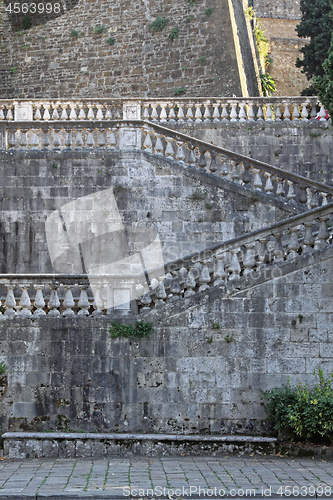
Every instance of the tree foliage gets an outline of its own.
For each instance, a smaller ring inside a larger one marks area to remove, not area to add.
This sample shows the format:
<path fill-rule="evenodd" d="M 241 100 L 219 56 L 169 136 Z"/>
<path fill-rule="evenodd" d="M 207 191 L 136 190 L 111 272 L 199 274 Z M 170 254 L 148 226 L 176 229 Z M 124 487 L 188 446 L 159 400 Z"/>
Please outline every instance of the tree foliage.
<path fill-rule="evenodd" d="M 303 55 L 303 59 L 297 58 L 296 67 L 302 68 L 302 72 L 306 75 L 309 80 L 314 77 L 324 75 L 323 63 L 327 57 L 330 45 L 333 28 L 333 21 L 330 0 L 301 0 L 300 5 L 302 16 L 301 22 L 296 27 L 298 36 L 302 38 L 310 38 L 310 43 L 300 49 Z"/>

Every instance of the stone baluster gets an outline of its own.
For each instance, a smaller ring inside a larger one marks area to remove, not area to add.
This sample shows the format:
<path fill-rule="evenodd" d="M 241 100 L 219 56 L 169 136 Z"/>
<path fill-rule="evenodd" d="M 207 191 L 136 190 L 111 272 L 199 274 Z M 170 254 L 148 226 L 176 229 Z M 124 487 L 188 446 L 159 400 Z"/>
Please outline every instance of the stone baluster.
<path fill-rule="evenodd" d="M 22 288 L 22 293 L 19 304 L 20 308 L 20 309 L 17 314 L 18 317 L 26 318 L 31 316 L 32 314 L 30 308 L 31 310 L 31 303 L 28 292 L 29 285 L 25 284 L 24 285 L 20 285 L 21 290 Z"/>
<path fill-rule="evenodd" d="M 34 116 L 34 120 L 41 121 L 42 119 L 41 112 L 40 112 L 42 105 L 41 103 L 36 103 L 34 106 L 36 110 L 35 111 Z M 0 110 L 0 119 L 3 119 L 1 116 L 3 116 L 2 109 Z"/>
<path fill-rule="evenodd" d="M 230 120 L 232 122 L 236 122 L 238 121 L 237 108 L 237 101 L 229 101 L 230 107 L 231 105 Z"/>
<path fill-rule="evenodd" d="M 184 286 L 186 289 L 184 296 L 185 298 L 195 294 L 196 281 L 193 273 L 191 269 L 189 272 L 186 280 Z"/>
<path fill-rule="evenodd" d="M 44 110 L 43 119 L 45 121 L 49 121 L 50 119 L 50 114 L 49 110 L 51 106 L 49 103 L 44 103 L 43 106 Z"/>
<path fill-rule="evenodd" d="M 299 244 L 298 236 L 300 228 L 299 226 L 295 226 L 290 228 L 290 235 L 288 243 L 288 252 L 287 259 L 289 260 L 293 260 L 297 258 L 298 257 L 298 253 L 297 253 L 300 247 L 300 242 Z"/>
<path fill-rule="evenodd" d="M 6 106 L 2 105 L 0 107 L 0 120 L 5 120 L 4 107 Z M 40 119 L 39 117 L 38 119 Z"/>
<path fill-rule="evenodd" d="M 79 110 L 80 108 L 79 114 L 78 116 L 79 120 L 85 120 L 86 118 L 85 112 L 84 109 L 84 105 L 80 104 L 82 105 L 79 105 Z"/>
<path fill-rule="evenodd" d="M 301 104 L 302 108 L 301 116 L 302 120 L 302 121 L 306 121 L 307 123 L 308 119 L 308 111 L 307 107 L 308 103 L 306 102 L 305 102 Z"/>
<path fill-rule="evenodd" d="M 310 201 L 310 208 L 313 209 L 319 207 L 319 201 L 318 192 L 313 190 L 313 189 L 308 190 L 310 191 L 311 198 Z"/>
<path fill-rule="evenodd" d="M 211 114 L 209 109 L 210 103 L 209 101 L 208 101 L 204 103 L 204 109 L 205 107 L 204 114 L 204 122 L 207 123 L 211 123 L 212 121 L 212 119 Z"/>
<path fill-rule="evenodd" d="M 321 122 L 325 122 L 326 120 L 326 111 L 324 107 L 320 102 L 319 104 L 320 108 L 319 115 L 319 121 Z"/>
<path fill-rule="evenodd" d="M 175 108 L 172 102 L 170 105 L 169 103 L 169 118 L 168 122 L 171 124 L 175 124 L 176 123 L 176 119 Z"/>
<path fill-rule="evenodd" d="M 264 121 L 263 105 L 264 104 L 260 102 L 256 105 L 258 106 L 257 115 L 257 121 L 259 122 Z"/>
<path fill-rule="evenodd" d="M 160 104 L 161 108 L 160 119 L 160 123 L 165 124 L 167 123 L 167 114 L 166 110 L 167 104 L 166 102 L 161 102 Z"/>
<path fill-rule="evenodd" d="M 75 150 L 82 150 L 83 148 L 83 139 L 82 134 L 80 130 L 79 129 L 76 133 L 75 138 L 75 142 L 76 146 Z"/>
<path fill-rule="evenodd" d="M 308 253 L 313 251 L 315 240 L 313 233 L 313 230 L 315 222 L 314 220 L 309 220 L 311 221 L 308 221 L 303 224 L 305 228 L 305 233 L 302 245 L 303 251 L 303 253 Z"/>
<path fill-rule="evenodd" d="M 93 310 L 92 316 L 94 317 L 103 315 L 104 303 L 102 296 L 102 291 L 103 285 L 100 281 L 94 280 L 91 284 L 91 286 L 93 294 L 94 299 L 93 304 L 94 312 Z"/>
<path fill-rule="evenodd" d="M 328 204 L 328 199 L 327 201 L 328 193 L 322 192 L 320 192 L 320 196 L 322 197 L 322 201 L 321 206 L 324 206 Z"/>
<path fill-rule="evenodd" d="M 157 108 L 158 104 L 156 103 L 151 103 L 152 110 L 151 117 L 151 121 L 155 123 L 158 123 L 158 117 Z"/>
<path fill-rule="evenodd" d="M 194 167 L 196 162 L 196 158 L 194 152 L 195 146 L 192 144 L 188 144 L 189 153 L 188 156 L 187 162 L 189 165 Z"/>
<path fill-rule="evenodd" d="M 65 296 L 63 302 L 63 309 L 62 316 L 65 317 L 73 317 L 74 315 L 74 311 L 73 309 L 75 305 L 71 289 L 72 287 L 67 285 L 65 288 Z"/>
<path fill-rule="evenodd" d="M 98 133 L 98 139 L 97 143 L 98 145 L 98 149 L 105 149 L 106 142 L 105 137 L 105 136 L 104 132 L 100 131 Z"/>
<path fill-rule="evenodd" d="M 281 103 L 278 103 L 277 105 L 276 103 L 275 119 L 275 121 L 279 121 L 278 122 L 282 121 L 282 115 L 280 107 L 281 109 Z"/>
<path fill-rule="evenodd" d="M 54 105 L 53 104 L 52 119 L 52 120 L 57 121 L 55 120 L 59 120 L 59 114 L 56 106 Z"/>
<path fill-rule="evenodd" d="M 299 120 L 300 115 L 298 105 L 296 102 L 293 107 L 293 121 L 297 122 L 301 120 Z"/>
<path fill-rule="evenodd" d="M 179 272 L 178 277 L 179 283 L 182 288 L 184 288 L 184 283 L 185 283 L 187 279 L 188 273 L 187 269 L 183 266 L 182 266 Z"/>
<path fill-rule="evenodd" d="M 62 111 L 60 119 L 62 120 L 66 120 L 68 119 L 67 108 L 67 104 L 62 103 L 61 105 Z"/>
<path fill-rule="evenodd" d="M 313 120 L 311 121 L 316 120 L 317 114 L 316 108 L 316 104 L 312 104 L 311 106 L 310 119 Z"/>
<path fill-rule="evenodd" d="M 284 259 L 284 253 L 282 243 L 282 233 L 280 232 L 275 232 L 277 233 L 273 233 L 275 239 L 275 243 L 273 253 L 274 259 L 274 263 L 278 263 L 283 261 Z"/>
<path fill-rule="evenodd" d="M 60 130 L 58 129 L 53 129 L 54 131 L 53 141 L 54 151 L 59 151 L 60 149 L 61 142 L 60 141 L 60 136 L 59 134 Z"/>
<path fill-rule="evenodd" d="M 93 105 L 92 104 L 88 104 L 88 108 L 87 119 L 90 120 L 94 120 L 95 118 L 93 109 Z"/>
<path fill-rule="evenodd" d="M 261 172 L 260 170 L 252 167 L 252 169 L 254 173 L 254 178 L 253 185 L 255 189 L 256 190 L 261 191 L 263 186 L 263 185 L 260 174 Z"/>
<path fill-rule="evenodd" d="M 238 253 L 239 249 L 236 248 L 231 250 L 232 255 L 230 263 L 228 267 L 229 279 L 230 280 L 238 279 L 240 276 L 241 268 L 238 257 Z"/>
<path fill-rule="evenodd" d="M 86 142 L 87 149 L 92 150 L 94 149 L 95 143 L 93 135 L 94 134 L 90 131 L 89 130 Z"/>
<path fill-rule="evenodd" d="M 48 131 L 44 131 L 46 132 L 42 132 L 43 136 L 42 145 L 42 150 L 47 151 L 49 150 L 49 147 L 50 143 Z"/>
<path fill-rule="evenodd" d="M 33 314 L 35 317 L 44 316 L 46 315 L 45 310 L 44 312 L 45 302 L 43 292 L 44 285 L 33 285 L 36 290 L 36 294 L 34 302 L 34 307 L 36 308 Z"/>
<path fill-rule="evenodd" d="M 172 158 L 173 160 L 174 154 L 173 143 L 173 139 L 171 138 L 165 137 L 166 143 L 165 156 L 170 159 Z"/>
<path fill-rule="evenodd" d="M 290 121 L 290 116 L 289 105 L 288 101 L 283 101 L 284 109 L 283 116 L 283 120 L 286 121 Z"/>
<path fill-rule="evenodd" d="M 160 307 L 164 305 L 166 300 L 167 296 L 165 289 L 164 283 L 162 280 L 156 289 L 155 294 L 156 299 L 155 302 L 155 307 Z"/>
<path fill-rule="evenodd" d="M 213 123 L 219 123 L 220 121 L 220 114 L 219 109 L 220 103 L 219 101 L 215 101 L 217 102 L 213 103 Z"/>
<path fill-rule="evenodd" d="M 193 115 L 192 108 L 193 104 L 192 103 L 188 103 L 187 108 L 186 119 L 187 123 L 193 123 Z"/>
<path fill-rule="evenodd" d="M 60 316 L 59 307 L 60 309 L 60 301 L 58 296 L 57 287 L 58 286 L 53 284 L 48 287 L 51 289 L 51 293 L 50 298 L 48 303 L 48 307 L 49 311 L 47 315 L 55 317 Z"/>
<path fill-rule="evenodd" d="M 111 129 L 110 129 L 108 134 L 107 132 L 107 139 L 108 149 L 111 150 L 115 150 L 117 145 L 117 142 L 114 131 Z"/>
<path fill-rule="evenodd" d="M 7 110 L 6 120 L 7 119 L 9 121 L 14 119 L 13 112 L 13 111 L 12 107 L 8 107 Z"/>
<path fill-rule="evenodd" d="M 35 150 L 35 151 L 39 149 L 39 141 L 36 130 L 33 130 L 32 132 L 31 147 L 32 145 L 31 150 Z"/>
<path fill-rule="evenodd" d="M 272 194 L 274 189 L 271 178 L 271 174 L 267 172 L 264 173 L 266 174 L 264 174 L 267 179 L 265 185 L 264 190 L 265 190 L 267 194 Z"/>
<path fill-rule="evenodd" d="M 195 123 L 202 123 L 202 116 L 201 107 L 201 103 L 196 103 L 195 106 L 196 110 L 195 115 Z"/>
<path fill-rule="evenodd" d="M 244 245 L 246 250 L 245 255 L 243 261 L 244 270 L 243 275 L 246 276 L 253 273 L 256 264 L 254 252 L 255 243 L 253 242 L 249 242 Z"/>
<path fill-rule="evenodd" d="M 260 246 L 259 245 L 257 264 L 257 268 L 259 271 L 264 268 L 266 267 L 270 260 L 268 251 L 267 246 L 268 240 L 269 242 L 269 237 L 262 237 L 264 238 L 259 238 L 259 242 Z"/>
<path fill-rule="evenodd" d="M 90 303 L 88 297 L 87 288 L 88 290 L 88 285 L 80 285 L 81 290 L 79 299 L 78 304 L 79 309 L 78 314 L 80 316 L 87 316 L 89 315 Z"/>
<path fill-rule="evenodd" d="M 298 185 L 299 190 L 299 194 L 298 201 L 303 204 L 306 204 L 308 201 L 307 189 L 306 188 L 301 186 L 302 185 Z"/>
<path fill-rule="evenodd" d="M 215 155 L 211 153 L 211 160 L 209 168 L 210 172 L 212 172 L 212 173 L 216 172 L 218 167 L 217 166 L 216 159 L 216 155 Z"/>
<path fill-rule="evenodd" d="M 142 306 L 140 313 L 147 312 L 151 310 L 150 306 L 152 302 L 152 299 L 150 293 L 147 293 L 141 297 L 139 302 Z"/>
<path fill-rule="evenodd" d="M 177 150 L 176 158 L 180 164 L 185 165 L 184 158 L 185 160 L 185 154 L 183 148 L 183 142 L 179 141 L 177 141 L 177 145 L 178 149 Z"/>
<path fill-rule="evenodd" d="M 228 107 L 228 103 L 223 103 L 222 106 L 221 119 L 222 117 L 222 123 L 225 123 L 229 121 L 229 117 L 227 107 Z"/>
<path fill-rule="evenodd" d="M 315 241 L 315 249 L 318 250 L 324 248 L 328 245 L 328 241 L 327 241 L 330 235 L 328 231 L 327 226 L 328 217 L 320 217 L 319 220 L 319 228 L 316 240 Z"/>
<path fill-rule="evenodd" d="M 239 105 L 240 110 L 239 111 L 239 120 L 240 122 L 244 122 L 247 121 L 246 110 L 245 112 L 246 103 L 244 102 L 240 102 Z"/>
<path fill-rule="evenodd" d="M 177 104 L 178 108 L 177 119 L 178 117 L 178 123 L 183 124 L 184 122 L 184 118 L 185 118 L 184 114 L 183 105 L 181 104 Z"/>
<path fill-rule="evenodd" d="M 149 121 L 149 108 L 150 104 L 146 102 L 144 103 L 143 104 L 144 109 L 143 114 L 143 119 L 147 121 Z"/>
<path fill-rule="evenodd" d="M 296 199 L 296 195 L 294 187 L 294 183 L 293 182 L 288 180 L 287 183 L 288 187 L 287 198 L 289 202 L 294 203 Z"/>
<path fill-rule="evenodd" d="M 266 103 L 266 109 L 265 120 L 268 122 L 273 122 L 272 104 L 270 103 Z"/>
<path fill-rule="evenodd" d="M 99 120 L 103 120 L 104 116 L 103 118 L 103 110 L 102 112 L 103 105 L 99 104 L 96 105 L 97 110 L 96 119 Z"/>
<path fill-rule="evenodd" d="M 171 273 L 175 276 L 171 282 L 170 291 L 170 296 L 169 294 L 170 299 L 174 300 L 176 298 L 181 295 L 182 291 L 179 281 L 177 272 L 173 272 Z"/>
<path fill-rule="evenodd" d="M 146 152 L 151 153 L 152 153 L 152 142 L 150 134 L 150 130 L 144 130 L 145 134 L 145 139 L 143 145 L 145 149 Z"/>
<path fill-rule="evenodd" d="M 205 168 L 207 164 L 205 156 L 205 152 L 206 151 L 202 150 L 200 152 L 199 163 L 198 161 L 198 166 L 202 168 Z"/>
<path fill-rule="evenodd" d="M 248 121 L 251 122 L 255 121 L 254 104 L 254 103 L 250 101 L 247 103 L 248 109 Z"/>
<path fill-rule="evenodd" d="M 156 139 L 155 146 L 154 150 L 156 155 L 161 156 L 163 156 L 163 146 L 161 138 L 163 137 L 162 135 L 156 134 Z"/>
<path fill-rule="evenodd" d="M 226 180 L 231 180 L 229 166 L 229 161 L 227 158 L 223 158 L 222 161 L 221 174 L 223 179 L 224 178 Z"/>
<path fill-rule="evenodd" d="M 226 274 L 224 266 L 224 253 L 218 251 L 215 255 L 216 260 L 216 264 L 213 277 L 214 281 L 214 286 L 219 286 L 225 284 Z"/>
<path fill-rule="evenodd" d="M 66 131 L 65 142 L 64 141 L 65 149 L 67 150 L 71 150 L 72 141 L 71 136 L 71 131 Z"/>
<path fill-rule="evenodd" d="M 10 131 L 9 133 L 8 142 L 9 149 L 16 149 L 16 136 L 14 131 Z"/>
<path fill-rule="evenodd" d="M 242 164 L 237 162 L 238 161 L 231 161 L 232 168 L 231 175 L 231 181 L 239 185 L 241 176 L 240 175 L 239 169 Z"/>
<path fill-rule="evenodd" d="M 284 197 L 285 195 L 284 180 L 280 178 L 277 178 L 277 182 L 276 195 L 278 196 L 282 196 Z"/>
<path fill-rule="evenodd" d="M 23 151 L 26 151 L 27 149 L 27 129 L 20 128 L 20 142 L 21 148 L 19 148 Z"/>
<path fill-rule="evenodd" d="M 117 106 L 114 114 L 116 120 L 121 120 L 122 118 L 122 109 L 118 107 Z"/>
<path fill-rule="evenodd" d="M 244 164 L 243 174 L 241 177 L 242 181 L 245 185 L 249 185 L 251 183 L 252 179 L 250 168 L 250 165 L 246 164 Z"/>
<path fill-rule="evenodd" d="M 70 113 L 69 118 L 71 120 L 77 120 L 76 106 L 77 105 L 72 103 L 72 104 L 68 105 L 70 106 L 70 111 L 71 109 Z"/>
<path fill-rule="evenodd" d="M 111 105 L 107 105 L 106 108 L 105 116 L 105 120 L 111 120 L 112 118 L 112 109 Z"/>
<path fill-rule="evenodd" d="M 16 312 L 16 302 L 14 294 L 15 285 L 11 284 L 7 285 L 6 284 L 7 290 L 7 294 L 5 302 L 6 310 L 4 314 L 7 318 L 11 319 L 15 317 L 17 313 Z"/>
<path fill-rule="evenodd" d="M 199 278 L 199 292 L 205 291 L 206 290 L 210 288 L 208 284 L 209 282 L 210 284 L 211 279 L 209 271 L 208 266 L 210 259 L 204 259 L 201 261 L 202 265 L 202 269 Z"/>

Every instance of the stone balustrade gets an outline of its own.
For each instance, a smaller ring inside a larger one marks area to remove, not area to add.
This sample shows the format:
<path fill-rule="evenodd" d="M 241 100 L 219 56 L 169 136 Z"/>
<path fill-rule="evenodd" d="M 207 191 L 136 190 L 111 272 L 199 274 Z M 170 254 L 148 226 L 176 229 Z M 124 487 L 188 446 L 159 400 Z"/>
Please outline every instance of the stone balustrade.
<path fill-rule="evenodd" d="M 324 122 L 327 120 L 325 110 L 317 97 L 280 97 L 258 98 L 194 98 L 143 99 L 131 100 L 116 99 L 39 101 L 35 100 L 28 101 L 22 100 L 0 100 L 0 121 L 40 121 L 44 122 L 53 121 L 99 121 L 144 119 L 156 123 L 174 125 L 211 123 L 260 122 L 284 122 L 288 125 L 292 122 L 306 122 L 317 119 Z"/>
<path fill-rule="evenodd" d="M 243 279 L 246 286 L 250 286 L 262 278 L 269 279 L 276 276 L 272 270 L 281 271 L 281 264 L 298 262 L 302 257 L 331 246 L 333 230 L 332 216 L 333 212 L 333 203 L 293 217 L 265 228 L 217 245 L 209 249 L 177 260 L 166 265 L 164 274 L 153 278 L 151 285 L 152 292 L 140 295 L 139 287 L 133 291 L 131 304 L 114 308 L 110 307 L 110 286 L 114 290 L 122 290 L 131 283 L 131 276 L 120 276 L 118 283 L 116 277 L 98 276 L 74 275 L 59 275 L 55 274 L 43 275 L 0 275 L 0 320 L 19 318 L 32 318 L 48 316 L 54 318 L 72 318 L 78 316 L 92 316 L 112 314 L 117 310 L 124 312 L 143 313 L 177 300 L 186 298 L 196 293 L 206 291 L 213 287 L 221 287 L 226 294 L 230 293 L 230 284 L 234 286 L 237 280 Z"/>
<path fill-rule="evenodd" d="M 302 257 L 326 248 L 332 245 L 333 223 L 332 217 L 333 211 L 333 203 L 328 205 L 291 218 L 221 244 L 171 263 L 166 266 L 166 275 L 160 278 L 160 282 L 153 292 L 145 295 L 139 300 L 139 308 L 141 313 L 182 298 L 186 298 L 196 293 L 206 291 L 213 287 L 219 287 L 224 288 L 226 294 L 230 293 L 233 285 L 237 287 L 237 280 L 245 279 L 248 286 L 254 285 L 261 279 L 270 279 L 282 275 L 281 264 L 298 262 Z"/>

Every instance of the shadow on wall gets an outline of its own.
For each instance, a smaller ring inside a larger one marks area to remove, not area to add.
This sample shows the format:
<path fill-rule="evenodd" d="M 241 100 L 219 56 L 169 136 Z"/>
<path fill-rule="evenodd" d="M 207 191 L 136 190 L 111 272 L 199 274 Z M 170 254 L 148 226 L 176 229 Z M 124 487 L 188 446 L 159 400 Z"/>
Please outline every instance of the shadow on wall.
<path fill-rule="evenodd" d="M 11 24 L 12 30 L 15 32 L 29 29 L 34 26 L 45 24 L 50 21 L 61 16 L 73 8 L 78 4 L 79 0 L 27 0 L 26 2 L 14 3 L 10 0 L 4 0 L 5 7 Z"/>

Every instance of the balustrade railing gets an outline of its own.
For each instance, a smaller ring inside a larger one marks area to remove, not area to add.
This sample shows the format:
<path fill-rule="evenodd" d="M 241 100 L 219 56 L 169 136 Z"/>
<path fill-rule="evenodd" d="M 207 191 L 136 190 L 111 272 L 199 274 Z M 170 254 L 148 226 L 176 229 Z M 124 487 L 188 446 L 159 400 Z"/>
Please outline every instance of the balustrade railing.
<path fill-rule="evenodd" d="M 23 100 L 0 100 L 0 121 L 40 121 L 44 122 L 55 121 L 98 121 L 143 119 L 162 124 L 176 125 L 209 123 L 264 122 L 285 122 L 285 124 L 318 120 L 324 123 L 329 118 L 324 108 L 317 97 L 280 97 L 258 98 L 201 98 L 197 97 L 187 98 L 179 98 L 153 99 L 133 99 L 129 100 L 119 99 L 73 100 L 46 100 L 42 101 L 36 100 L 27 101 Z"/>
<path fill-rule="evenodd" d="M 153 278 L 152 291 L 140 296 L 140 285 L 134 290 L 132 304 L 120 305 L 117 309 L 142 313 L 217 286 L 223 289 L 225 294 L 230 293 L 229 283 L 237 289 L 237 280 L 246 278 L 245 287 L 255 284 L 261 279 L 269 279 L 283 275 L 273 270 L 281 271 L 281 264 L 297 262 L 303 257 L 332 246 L 333 241 L 333 203 L 324 206 L 237 238 L 167 264 L 163 275 Z M 0 320 L 49 316 L 53 318 L 69 318 L 77 316 L 97 316 L 114 313 L 115 308 L 110 307 L 110 287 L 114 290 L 123 290 L 131 281 L 130 275 L 126 286 L 126 277 L 121 276 L 118 285 L 114 275 L 110 281 L 107 276 L 63 275 L 8 275 L 0 275 Z"/>

